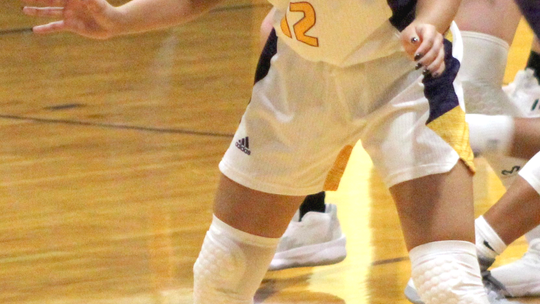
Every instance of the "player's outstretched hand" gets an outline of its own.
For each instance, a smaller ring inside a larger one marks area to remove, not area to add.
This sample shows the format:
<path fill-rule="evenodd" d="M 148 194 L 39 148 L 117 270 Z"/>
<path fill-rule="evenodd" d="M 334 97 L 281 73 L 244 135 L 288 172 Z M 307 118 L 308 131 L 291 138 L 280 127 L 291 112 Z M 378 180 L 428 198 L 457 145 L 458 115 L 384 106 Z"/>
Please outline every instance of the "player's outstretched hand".
<path fill-rule="evenodd" d="M 439 76 L 445 70 L 444 58 L 445 54 L 444 47 L 444 36 L 436 30 L 435 26 L 424 23 L 413 23 L 406 28 L 401 34 L 402 43 L 408 56 L 416 62 L 416 68 L 423 70 L 424 75 L 430 74 L 434 77 Z"/>
<path fill-rule="evenodd" d="M 23 11 L 26 15 L 38 17 L 48 17 L 60 20 L 33 27 L 33 32 L 39 34 L 46 34 L 69 31 L 86 37 L 98 39 L 105 39 L 111 37 L 114 32 L 115 23 L 113 21 L 118 19 L 119 12 L 105 0 L 22 0 L 25 4 Z"/>

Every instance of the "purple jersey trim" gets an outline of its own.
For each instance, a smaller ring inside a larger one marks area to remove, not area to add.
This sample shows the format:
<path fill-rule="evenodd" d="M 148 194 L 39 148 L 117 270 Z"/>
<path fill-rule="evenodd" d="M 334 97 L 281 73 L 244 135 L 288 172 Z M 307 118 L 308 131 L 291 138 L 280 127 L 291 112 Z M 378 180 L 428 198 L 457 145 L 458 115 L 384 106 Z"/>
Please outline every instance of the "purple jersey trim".
<path fill-rule="evenodd" d="M 540 37 L 540 0 L 515 0 L 521 11 L 523 15 L 527 21 L 537 37 Z"/>

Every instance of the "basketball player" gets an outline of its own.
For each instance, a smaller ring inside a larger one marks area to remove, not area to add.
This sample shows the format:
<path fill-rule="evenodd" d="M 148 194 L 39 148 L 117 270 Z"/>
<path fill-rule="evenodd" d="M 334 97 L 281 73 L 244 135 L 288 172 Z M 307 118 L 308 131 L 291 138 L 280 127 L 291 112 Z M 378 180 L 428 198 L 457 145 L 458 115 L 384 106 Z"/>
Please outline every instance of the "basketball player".
<path fill-rule="evenodd" d="M 540 176 L 538 154 L 521 169 L 519 176 L 512 185 L 512 189 L 520 189 L 516 192 L 510 191 L 501 198 L 500 206 L 496 209 L 492 208 L 484 215 L 486 222 L 490 224 L 496 232 L 504 245 L 490 254 L 486 250 L 487 261 L 492 261 L 509 244 L 526 232 L 525 236 L 529 245 L 527 252 L 522 258 L 512 263 L 491 270 L 492 276 L 504 286 L 503 292 L 508 296 L 518 297 L 525 296 L 540 296 L 540 226 L 531 230 L 531 220 L 538 223 L 537 219 L 532 219 L 527 216 L 536 216 L 531 207 L 538 204 L 538 194 L 540 190 L 538 183 Z M 529 115 L 535 117 L 539 115 L 537 100 L 540 96 L 540 90 L 538 74 L 540 70 L 540 45 L 535 41 L 527 64 L 528 68 L 518 74 L 517 81 L 510 88 L 515 97 L 521 99 L 525 109 L 529 109 Z M 509 220 L 504 223 L 503 216 L 518 220 L 522 215 L 526 215 L 523 219 L 525 226 L 508 227 Z M 488 243 L 497 242 L 495 235 L 487 234 L 486 239 Z M 524 192 L 523 197 L 516 197 L 516 193 Z M 521 210 L 515 209 L 521 201 Z M 540 130 L 538 126 L 532 130 Z M 483 239 L 478 244 L 484 244 Z M 538 143 L 538 138 L 533 140 Z M 516 201 L 512 205 L 512 199 Z"/>
<path fill-rule="evenodd" d="M 492 115 L 511 115 L 516 118 L 498 116 L 468 115 L 472 135 L 471 142 L 478 152 L 482 151 L 503 183 L 507 188 L 516 178 L 519 170 L 540 148 L 539 119 L 521 119 L 540 116 L 538 74 L 540 70 L 540 46 L 536 39 L 533 44 L 526 71 L 520 71 L 516 77 L 516 81 L 506 88 L 507 93 L 501 90 L 509 45 L 512 41 L 521 15 L 514 3 L 510 1 L 466 1 L 462 5 L 457 17 L 466 44 L 464 61 L 459 76 L 463 79 L 468 112 Z M 524 168 L 511 190 L 498 203 L 476 222 L 478 232 L 477 243 L 483 270 L 487 269 L 506 246 L 538 224 L 539 214 L 531 213 L 530 207 L 538 203 L 540 156 L 536 155 Z M 322 265 L 340 261 L 334 254 L 341 252 L 340 258 L 346 257 L 345 243 L 338 243 L 342 236 L 337 217 L 325 212 L 324 191 L 316 195 L 308 196 L 300 208 L 299 217 L 292 221 L 271 264 L 270 269 L 280 269 L 296 266 Z M 504 294 L 508 296 L 540 295 L 540 227 L 526 234 L 530 247 L 523 259 L 493 270 L 493 276 L 502 283 Z M 330 229 L 330 233 L 321 233 L 320 228 L 313 234 L 313 222 L 318 220 L 325 229 Z M 520 225 L 508 220 L 508 213 L 518 220 L 523 213 L 523 220 Z M 305 224 L 300 221 L 305 214 L 310 215 Z M 485 246 L 487 238 L 492 245 Z M 263 37 L 266 28 L 263 21 Z M 495 231 L 501 231 L 501 238 Z M 487 222 L 493 223 L 491 228 Z M 308 252 L 320 254 L 304 254 Z M 486 275 L 487 280 L 492 279 Z"/>
<path fill-rule="evenodd" d="M 510 115 L 516 117 L 540 116 L 540 110 L 531 111 L 537 98 L 528 94 L 531 86 L 524 87 L 523 84 L 527 77 L 525 72 L 520 72 L 516 79 L 521 80 L 517 87 L 509 86 L 507 90 L 514 87 L 512 92 L 505 93 L 501 89 L 506 63 L 508 45 L 512 42 L 521 14 L 514 2 L 506 0 L 490 1 L 465 0 L 462 4 L 463 8 L 459 10 L 457 19 L 461 28 L 465 28 L 464 39 L 468 45 L 462 67 L 458 77 L 463 78 L 466 104 L 468 113 L 495 115 Z M 345 237 L 341 231 L 335 205 L 324 203 L 324 191 L 316 195 L 308 196 L 286 231 L 270 266 L 271 270 L 300 266 L 325 265 L 341 261 L 346 257 Z M 471 143 L 478 150 L 482 150 L 504 184 L 508 187 L 516 176 L 518 171 L 540 148 L 540 120 L 516 119 L 500 116 L 468 115 L 472 138 Z M 534 44 L 527 67 L 536 69 L 540 62 L 540 56 L 533 51 L 535 47 L 540 50 L 539 46 Z M 266 18 L 261 27 L 261 37 L 267 37 L 271 28 L 270 19 Z M 497 150 L 505 151 L 518 158 L 509 158 L 498 154 Z M 510 139 L 515 137 L 515 144 L 510 145 Z"/>
<path fill-rule="evenodd" d="M 261 57 L 252 98 L 233 141 L 220 164 L 223 175 L 216 195 L 213 220 L 194 268 L 195 283 L 194 292 L 195 303 L 250 303 L 268 267 L 280 238 L 305 195 L 337 187 L 341 170 L 335 166 L 344 164 L 354 144 L 360 139 L 389 188 L 396 203 L 412 263 L 413 277 L 421 295 L 430 304 L 454 302 L 489 303 L 481 281 L 474 243 L 472 188 L 472 152 L 468 144 L 468 130 L 455 88 L 460 84 L 454 81 L 460 63 L 451 55 L 451 45 L 441 36 L 448 28 L 459 5 L 459 0 L 377 1 L 342 1 L 328 5 L 327 1 L 276 1 L 272 2 L 276 10 L 273 20 L 275 33 L 271 34 Z M 211 8 L 217 1 L 135 0 L 116 8 L 102 0 L 36 0 L 42 7 L 25 7 L 23 11 L 31 16 L 59 16 L 62 20 L 35 27 L 34 32 L 43 34 L 70 30 L 86 37 L 103 38 L 173 26 L 191 20 Z M 446 270 L 455 273 L 450 285 L 445 279 Z M 445 271 L 433 271 L 435 265 L 444 265 Z M 426 280 L 427 271 L 435 281 Z"/>

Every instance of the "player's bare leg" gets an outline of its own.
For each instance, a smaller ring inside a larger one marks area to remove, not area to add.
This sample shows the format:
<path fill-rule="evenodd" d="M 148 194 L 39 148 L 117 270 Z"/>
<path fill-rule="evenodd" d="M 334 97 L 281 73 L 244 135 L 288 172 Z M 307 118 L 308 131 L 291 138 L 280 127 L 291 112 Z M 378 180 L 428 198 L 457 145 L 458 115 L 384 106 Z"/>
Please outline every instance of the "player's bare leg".
<path fill-rule="evenodd" d="M 415 284 L 426 303 L 444 303 L 439 300 L 441 296 L 447 300 L 454 299 L 462 300 L 466 299 L 472 303 L 489 303 L 480 278 L 480 271 L 477 260 L 474 242 L 474 224 L 472 181 L 472 173 L 461 161 L 448 173 L 428 176 L 401 183 L 389 188 L 396 203 L 407 247 L 410 252 L 412 267 L 412 276 Z M 453 273 L 452 279 L 444 274 Z M 425 275 L 429 270 L 431 275 Z"/>

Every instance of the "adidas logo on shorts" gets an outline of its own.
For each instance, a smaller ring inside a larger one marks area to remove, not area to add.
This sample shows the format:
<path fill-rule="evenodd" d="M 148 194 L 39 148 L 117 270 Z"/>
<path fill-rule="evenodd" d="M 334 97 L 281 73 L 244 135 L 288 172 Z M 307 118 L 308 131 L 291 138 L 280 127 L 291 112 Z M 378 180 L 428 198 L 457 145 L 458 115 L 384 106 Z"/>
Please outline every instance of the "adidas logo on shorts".
<path fill-rule="evenodd" d="M 251 151 L 249 149 L 249 137 L 245 137 L 245 138 L 239 140 L 235 143 L 236 147 L 248 155 L 252 154 L 251 153 Z"/>

